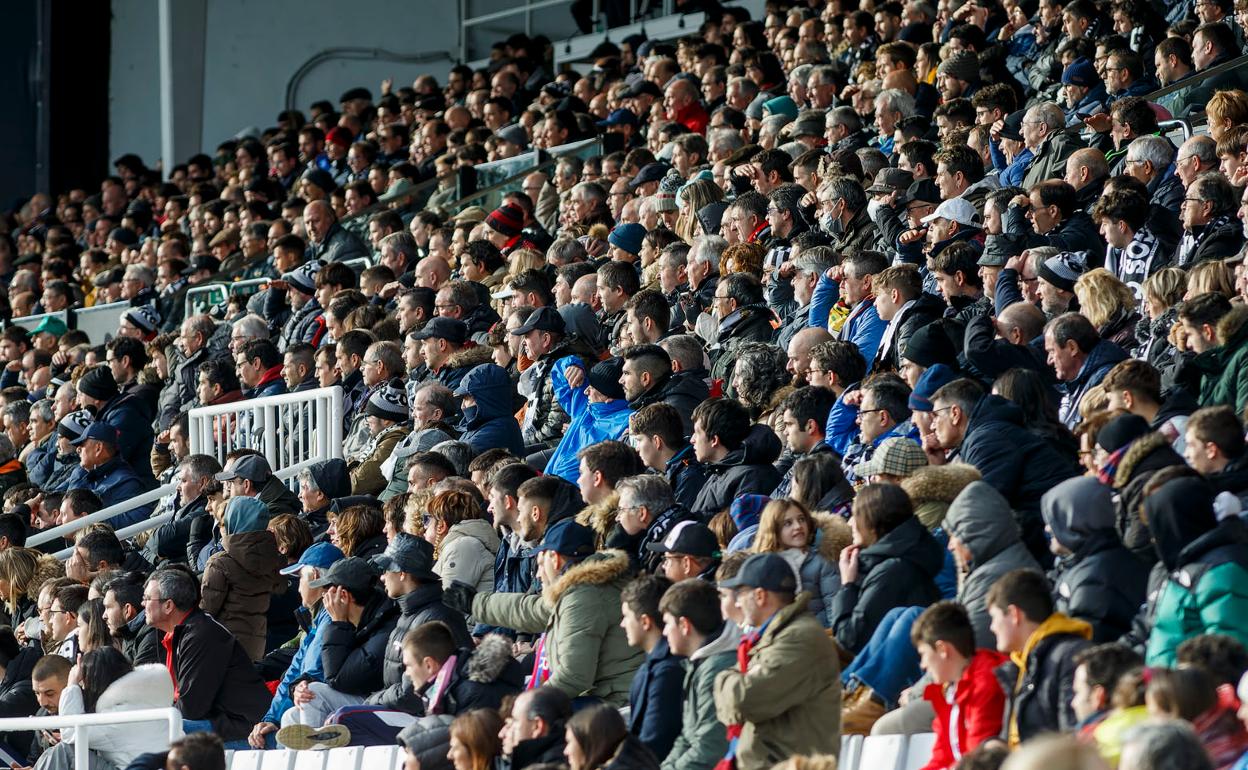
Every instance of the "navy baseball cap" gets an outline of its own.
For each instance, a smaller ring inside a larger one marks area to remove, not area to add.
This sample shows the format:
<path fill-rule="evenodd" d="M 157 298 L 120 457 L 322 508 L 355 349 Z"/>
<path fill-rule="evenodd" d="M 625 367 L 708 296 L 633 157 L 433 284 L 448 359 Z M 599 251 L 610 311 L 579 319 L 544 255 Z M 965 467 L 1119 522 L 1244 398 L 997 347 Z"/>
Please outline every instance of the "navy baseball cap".
<path fill-rule="evenodd" d="M 548 528 L 537 551 L 553 551 L 561 555 L 571 557 L 582 557 L 590 555 L 595 551 L 594 533 L 591 529 L 578 523 L 572 519 L 564 519 L 552 525 Z"/>
<path fill-rule="evenodd" d="M 621 125 L 629 125 L 635 128 L 639 125 L 637 117 L 632 111 L 626 108 L 619 108 L 612 111 L 605 120 L 599 121 L 595 125 L 603 128 Z"/>
<path fill-rule="evenodd" d="M 419 340 L 434 338 L 440 338 L 445 339 L 453 344 L 462 345 L 469 337 L 467 325 L 461 320 L 439 316 L 429 320 L 421 330 L 412 333 L 412 337 Z"/>
<path fill-rule="evenodd" d="M 796 593 L 798 588 L 796 575 L 791 565 L 782 557 L 774 553 L 762 553 L 750 556 L 744 563 L 736 576 L 719 583 L 717 587 L 730 589 L 741 588 L 758 588 L 779 593 Z"/>
<path fill-rule="evenodd" d="M 314 544 L 305 550 L 299 560 L 295 563 L 278 571 L 286 576 L 298 574 L 304 566 L 310 566 L 322 570 L 330 567 L 345 556 L 339 548 L 328 542 L 323 542 Z"/>
<path fill-rule="evenodd" d="M 88 425 L 78 437 L 70 442 L 72 445 L 77 446 L 81 445 L 90 439 L 95 439 L 114 446 L 118 445 L 119 439 L 118 430 L 110 424 L 99 421 L 95 421 Z"/>

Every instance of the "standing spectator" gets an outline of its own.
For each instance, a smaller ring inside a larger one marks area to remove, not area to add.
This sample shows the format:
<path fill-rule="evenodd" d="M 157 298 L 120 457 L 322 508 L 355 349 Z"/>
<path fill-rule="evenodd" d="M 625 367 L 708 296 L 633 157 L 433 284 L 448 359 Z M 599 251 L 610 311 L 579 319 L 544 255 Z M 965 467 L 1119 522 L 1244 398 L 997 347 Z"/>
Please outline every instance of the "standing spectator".
<path fill-rule="evenodd" d="M 200 606 L 231 632 L 253 661 L 264 656 L 267 631 L 266 615 L 272 594 L 282 592 L 288 587 L 277 571 L 286 566 L 286 561 L 278 551 L 274 534 L 266 529 L 270 516 L 267 506 L 257 498 L 235 496 L 226 503 L 223 524 L 222 551 L 209 558 L 203 575 Z"/>

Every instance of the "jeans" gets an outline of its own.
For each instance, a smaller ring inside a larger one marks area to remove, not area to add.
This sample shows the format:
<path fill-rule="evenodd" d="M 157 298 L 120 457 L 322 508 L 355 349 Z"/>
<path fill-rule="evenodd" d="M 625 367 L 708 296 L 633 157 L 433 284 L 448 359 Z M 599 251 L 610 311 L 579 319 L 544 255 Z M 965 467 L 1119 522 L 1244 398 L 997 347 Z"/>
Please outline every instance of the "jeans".
<path fill-rule="evenodd" d="M 842 673 L 842 683 L 848 691 L 858 684 L 868 687 L 890 708 L 895 708 L 902 691 L 920 677 L 921 673 L 917 651 L 910 639 L 910 629 L 924 607 L 898 607 L 889 610 L 875 630 L 867 644 Z"/>
<path fill-rule="evenodd" d="M 183 733 L 188 734 L 198 732 L 216 732 L 210 720 L 193 720 L 183 718 Z M 246 738 L 224 742 L 224 749 L 229 750 L 248 750 L 253 749 Z M 266 748 L 277 748 L 273 733 L 266 736 L 269 744 Z"/>
<path fill-rule="evenodd" d="M 282 716 L 281 723 L 283 727 L 298 724 L 320 727 L 326 724 L 333 713 L 344 706 L 352 706 L 364 703 L 364 698 L 340 692 L 326 684 L 318 682 L 309 682 L 309 688 L 315 697 L 307 704 L 290 708 Z"/>

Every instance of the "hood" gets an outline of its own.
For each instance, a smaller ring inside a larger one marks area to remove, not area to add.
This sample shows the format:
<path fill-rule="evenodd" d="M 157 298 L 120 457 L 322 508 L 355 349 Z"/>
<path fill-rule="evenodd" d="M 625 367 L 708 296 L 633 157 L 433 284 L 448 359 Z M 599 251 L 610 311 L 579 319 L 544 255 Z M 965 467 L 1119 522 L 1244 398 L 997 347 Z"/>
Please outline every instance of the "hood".
<path fill-rule="evenodd" d="M 754 425 L 741 448 L 744 454 L 743 464 L 772 464 L 779 458 L 783 448 L 782 442 L 773 430 L 763 424 L 759 423 Z"/>
<path fill-rule="evenodd" d="M 463 537 L 475 539 L 492 554 L 496 554 L 499 548 L 500 542 L 499 537 L 490 522 L 485 519 L 478 518 L 465 520 L 457 523 L 450 528 L 441 544 L 441 552 L 445 553 L 447 546 L 456 539 Z"/>
<path fill-rule="evenodd" d="M 1091 477 L 1082 476 L 1065 480 L 1044 494 L 1041 500 L 1041 511 L 1044 521 L 1058 542 L 1077 554 L 1090 539 L 1098 538 L 1107 534 L 1116 536 L 1116 514 L 1111 491 L 1108 487 Z"/>
<path fill-rule="evenodd" d="M 278 549 L 275 535 L 265 530 L 226 535 L 222 540 L 223 552 L 231 556 L 238 567 L 256 580 L 249 588 L 268 586 L 272 591 L 287 581 L 279 575 L 279 570 L 287 566 L 287 560 Z"/>
<path fill-rule="evenodd" d="M 983 481 L 974 481 L 965 487 L 950 505 L 944 520 L 944 526 L 950 534 L 957 537 L 971 552 L 974 566 L 981 566 L 1006 549 L 1020 541 L 1020 532 L 1008 502 L 995 488 Z"/>
<path fill-rule="evenodd" d="M 564 319 L 566 334 L 571 338 L 579 339 L 597 351 L 604 350 L 607 346 L 606 334 L 593 309 L 587 304 L 579 302 L 572 302 L 558 309 L 559 314 Z"/>
<path fill-rule="evenodd" d="M 735 656 L 741 637 L 741 630 L 735 623 L 730 620 L 724 623 L 719 634 L 713 639 L 704 644 L 689 657 L 690 661 L 701 660 L 720 653 L 731 653 Z"/>
<path fill-rule="evenodd" d="M 910 518 L 875 543 L 860 551 L 860 560 L 866 573 L 876 565 L 893 558 L 908 561 L 921 571 L 933 578 L 940 573 L 944 565 L 944 551 L 931 534 L 916 518 Z"/>
<path fill-rule="evenodd" d="M 625 552 L 613 549 L 598 552 L 567 568 L 553 584 L 543 588 L 543 597 L 552 609 L 564 593 L 572 588 L 582 585 L 607 585 L 625 579 L 631 571 L 629 557 Z"/>
<path fill-rule="evenodd" d="M 968 422 L 973 425 L 977 425 L 983 422 L 996 421 L 1006 422 L 1021 427 L 1025 427 L 1023 414 L 1020 408 L 1012 402 L 1000 396 L 990 394 L 981 398 L 973 410 Z"/>
<path fill-rule="evenodd" d="M 669 376 L 659 391 L 664 398 L 677 395 L 684 395 L 696 399 L 699 403 L 709 397 L 709 388 L 699 371 L 686 371 L 676 372 Z"/>
<path fill-rule="evenodd" d="M 137 667 L 114 682 L 99 696 L 95 709 L 97 713 L 125 711 L 158 708 L 168 708 L 174 704 L 174 685 L 168 669 L 163 664 L 145 664 Z"/>
<path fill-rule="evenodd" d="M 600 545 L 607 539 L 617 521 L 619 494 L 613 491 L 608 497 L 597 503 L 587 504 L 577 515 L 577 522 L 593 530 Z"/>
<path fill-rule="evenodd" d="M 1118 345 L 1102 339 L 1089 354 L 1074 380 L 1069 384 L 1071 388 L 1077 388 L 1094 376 L 1098 371 L 1105 371 L 1129 357 Z"/>
<path fill-rule="evenodd" d="M 262 531 L 266 528 L 270 518 L 270 512 L 268 506 L 257 497 L 233 497 L 227 503 L 224 519 L 227 533 L 234 534 Z"/>
<path fill-rule="evenodd" d="M 488 634 L 482 638 L 468 659 L 466 666 L 466 676 L 472 682 L 484 684 L 495 682 L 513 660 L 512 653 L 512 640 L 500 634 Z"/>
<path fill-rule="evenodd" d="M 1185 547 L 1218 526 L 1213 507 L 1214 491 L 1208 483 L 1201 479 L 1189 477 L 1182 477 L 1167 482 L 1145 500 L 1145 513 L 1159 558 L 1168 570 L 1172 571 L 1182 566 L 1182 552 Z"/>
<path fill-rule="evenodd" d="M 492 362 L 492 350 L 488 346 L 471 344 L 448 356 L 446 365 L 447 369 L 470 368 Z"/>
<path fill-rule="evenodd" d="M 1232 304 L 1232 310 L 1218 321 L 1216 332 L 1218 343 L 1223 346 L 1233 346 L 1244 340 L 1248 335 L 1248 306 L 1241 304 Z"/>
<path fill-rule="evenodd" d="M 1172 447 L 1169 440 L 1160 433 L 1154 432 L 1142 436 L 1132 443 L 1122 457 L 1115 473 L 1113 485 L 1116 490 L 1126 486 L 1138 473 L 1175 465 L 1183 465 L 1185 461 Z"/>
<path fill-rule="evenodd" d="M 561 520 L 575 517 L 584 507 L 584 503 L 577 486 L 559 477 L 555 477 L 559 482 L 552 500 L 547 518 L 547 527 Z"/>
<path fill-rule="evenodd" d="M 925 466 L 918 469 L 909 477 L 903 480 L 901 485 L 910 497 L 914 505 L 916 515 L 925 526 L 930 529 L 941 526 L 949 506 L 961 491 L 969 484 L 982 478 L 978 470 L 973 466 L 963 463 L 952 463 L 947 465 L 937 466 Z"/>
<path fill-rule="evenodd" d="M 514 387 L 506 371 L 494 364 L 481 364 L 468 371 L 458 391 L 465 391 L 477 400 L 477 412 L 474 425 L 502 417 L 511 416 Z"/>
<path fill-rule="evenodd" d="M 813 512 L 812 516 L 816 524 L 815 546 L 818 550 L 819 555 L 831 564 L 837 564 L 842 550 L 852 544 L 853 538 L 850 526 L 846 519 L 833 514 Z"/>
<path fill-rule="evenodd" d="M 1025 677 L 1027 659 L 1035 648 L 1046 638 L 1060 634 L 1068 634 L 1078 636 L 1088 640 L 1092 638 L 1092 626 L 1084 621 L 1072 618 L 1058 612 L 1054 612 L 1029 636 L 1022 650 L 1012 652 L 1009 656 L 1019 669 L 1018 682 L 1021 683 Z"/>

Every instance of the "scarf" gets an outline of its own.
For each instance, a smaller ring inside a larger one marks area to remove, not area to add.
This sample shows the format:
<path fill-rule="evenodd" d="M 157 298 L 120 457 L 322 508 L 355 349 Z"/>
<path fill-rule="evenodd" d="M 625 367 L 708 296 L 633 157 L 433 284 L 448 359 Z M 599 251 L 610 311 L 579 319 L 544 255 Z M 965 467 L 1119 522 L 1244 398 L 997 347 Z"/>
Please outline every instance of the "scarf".
<path fill-rule="evenodd" d="M 1138 305 L 1142 313 L 1146 311 L 1142 283 L 1161 265 L 1153 265 L 1160 249 L 1160 242 L 1146 225 L 1135 233 L 1131 242 L 1123 249 L 1110 249 L 1107 254 L 1106 267 L 1112 274 L 1128 286 L 1136 296 Z"/>
<path fill-rule="evenodd" d="M 1109 455 L 1105 462 L 1097 469 L 1097 480 L 1104 484 L 1112 489 L 1118 467 L 1123 457 L 1128 450 L 1135 442 L 1130 442 Z"/>
<path fill-rule="evenodd" d="M 1216 217 L 1199 229 L 1199 233 L 1185 230 L 1181 239 L 1177 256 L 1178 266 L 1185 269 L 1191 265 L 1193 254 L 1203 241 L 1229 223 L 1231 219 L 1230 215 L 1223 215 Z"/>
<path fill-rule="evenodd" d="M 726 755 L 716 764 L 714 770 L 735 770 L 739 739 L 743 730 L 743 724 L 732 724 L 726 726 L 729 745 Z M 749 654 L 761 637 L 763 628 L 761 628 L 753 633 L 743 634 L 738 644 L 737 653 L 737 660 L 739 671 L 744 674 L 748 669 Z"/>

